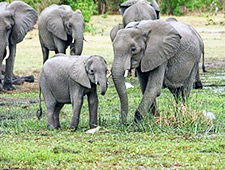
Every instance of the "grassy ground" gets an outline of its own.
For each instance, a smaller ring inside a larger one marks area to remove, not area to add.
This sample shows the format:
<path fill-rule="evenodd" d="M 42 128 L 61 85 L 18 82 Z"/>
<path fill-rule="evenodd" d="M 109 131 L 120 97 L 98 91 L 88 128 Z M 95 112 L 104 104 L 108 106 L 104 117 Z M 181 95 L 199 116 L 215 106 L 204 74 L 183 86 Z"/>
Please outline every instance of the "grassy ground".
<path fill-rule="evenodd" d="M 205 41 L 207 73 L 201 73 L 201 77 L 205 88 L 200 90 L 193 90 L 187 106 L 176 105 L 171 94 L 165 88 L 162 92 L 162 95 L 157 99 L 160 115 L 159 117 L 153 117 L 143 122 L 138 126 L 133 124 L 133 114 L 140 101 L 141 97 L 140 89 L 136 78 L 128 78 L 127 81 L 132 83 L 136 87 L 128 89 L 129 99 L 129 125 L 124 126 L 119 123 L 119 100 L 110 77 L 109 82 L 109 87 L 105 96 L 99 96 L 99 124 L 102 127 L 99 132 L 93 135 L 84 133 L 88 128 L 88 115 L 87 102 L 85 101 L 82 111 L 80 124 L 77 132 L 69 131 L 69 126 L 71 115 L 71 106 L 67 105 L 63 109 L 60 117 L 62 128 L 56 131 L 48 131 L 46 128 L 46 115 L 39 122 L 35 115 L 38 106 L 37 103 L 37 81 L 38 75 L 42 66 L 42 56 L 37 34 L 37 30 L 30 32 L 24 41 L 18 45 L 17 55 L 15 69 L 15 73 L 21 75 L 34 74 L 36 79 L 35 83 L 18 86 L 16 91 L 0 94 L 0 169 L 225 169 L 225 76 L 224 74 L 225 70 L 225 20 L 224 15 L 214 16 L 200 15 L 192 16 L 178 17 L 178 20 L 188 23 L 197 29 Z M 86 43 L 85 41 L 83 54 L 94 54 L 104 56 L 108 63 L 109 69 L 113 60 L 113 56 L 112 45 L 109 36 L 110 29 L 122 20 L 120 16 L 109 16 L 105 18 L 98 16 L 93 16 L 91 21 L 87 26 L 90 32 L 85 34 Z M 217 118 L 213 121 L 210 121 L 203 116 L 203 111 L 213 112 Z M 162 19 L 167 18 L 163 15 Z"/>

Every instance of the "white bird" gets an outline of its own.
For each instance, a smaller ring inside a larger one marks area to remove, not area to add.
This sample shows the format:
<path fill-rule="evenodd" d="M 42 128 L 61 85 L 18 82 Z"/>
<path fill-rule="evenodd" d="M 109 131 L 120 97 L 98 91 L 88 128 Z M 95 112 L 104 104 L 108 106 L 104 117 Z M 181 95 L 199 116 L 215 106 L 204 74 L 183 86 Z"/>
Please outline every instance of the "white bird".
<path fill-rule="evenodd" d="M 89 134 L 93 134 L 97 132 L 98 132 L 101 127 L 99 126 L 95 127 L 97 128 L 93 128 L 86 131 L 85 133 Z"/>
<path fill-rule="evenodd" d="M 214 114 L 215 113 L 203 111 L 203 115 L 211 120 L 215 119 L 216 118 Z"/>
<path fill-rule="evenodd" d="M 131 84 L 127 82 L 125 82 L 126 89 L 130 88 L 134 88 L 135 87 Z"/>

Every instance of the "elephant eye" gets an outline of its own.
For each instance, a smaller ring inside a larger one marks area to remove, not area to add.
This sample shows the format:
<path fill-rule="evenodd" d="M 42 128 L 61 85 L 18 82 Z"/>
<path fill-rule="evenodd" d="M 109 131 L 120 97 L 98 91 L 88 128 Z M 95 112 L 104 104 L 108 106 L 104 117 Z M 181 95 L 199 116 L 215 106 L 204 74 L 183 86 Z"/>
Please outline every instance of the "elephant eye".
<path fill-rule="evenodd" d="M 8 25 L 6 28 L 7 32 L 8 31 L 11 29 L 11 25 Z"/>
<path fill-rule="evenodd" d="M 131 48 L 131 53 L 134 54 L 136 53 L 136 48 L 137 47 L 133 46 Z"/>
<path fill-rule="evenodd" d="M 92 69 L 90 69 L 89 72 L 90 74 L 94 74 L 94 70 Z"/>
<path fill-rule="evenodd" d="M 72 26 L 71 22 L 70 24 L 69 22 L 68 27 L 71 28 Z"/>

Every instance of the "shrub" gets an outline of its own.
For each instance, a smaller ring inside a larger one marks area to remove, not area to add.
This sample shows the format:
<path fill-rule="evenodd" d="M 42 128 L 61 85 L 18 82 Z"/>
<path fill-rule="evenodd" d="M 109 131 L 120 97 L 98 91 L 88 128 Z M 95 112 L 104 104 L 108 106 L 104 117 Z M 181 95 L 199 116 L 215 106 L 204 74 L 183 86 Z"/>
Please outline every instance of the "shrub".
<path fill-rule="evenodd" d="M 91 18 L 91 16 L 95 13 L 96 9 L 96 5 L 93 0 L 74 0 L 76 1 L 72 0 L 64 0 L 63 3 L 69 5 L 70 5 L 73 10 L 79 9 L 81 10 L 84 17 L 85 22 L 89 22 Z"/>

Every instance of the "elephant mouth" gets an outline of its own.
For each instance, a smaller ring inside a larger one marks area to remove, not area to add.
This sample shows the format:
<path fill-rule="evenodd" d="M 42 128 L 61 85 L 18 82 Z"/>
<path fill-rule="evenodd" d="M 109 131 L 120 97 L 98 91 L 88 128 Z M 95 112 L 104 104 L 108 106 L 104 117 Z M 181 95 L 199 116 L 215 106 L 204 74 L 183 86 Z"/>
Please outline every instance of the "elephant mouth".
<path fill-rule="evenodd" d="M 75 55 L 75 51 L 76 49 L 75 50 L 76 39 L 72 39 L 71 46 L 71 50 L 70 48 L 71 54 L 71 55 Z"/>

